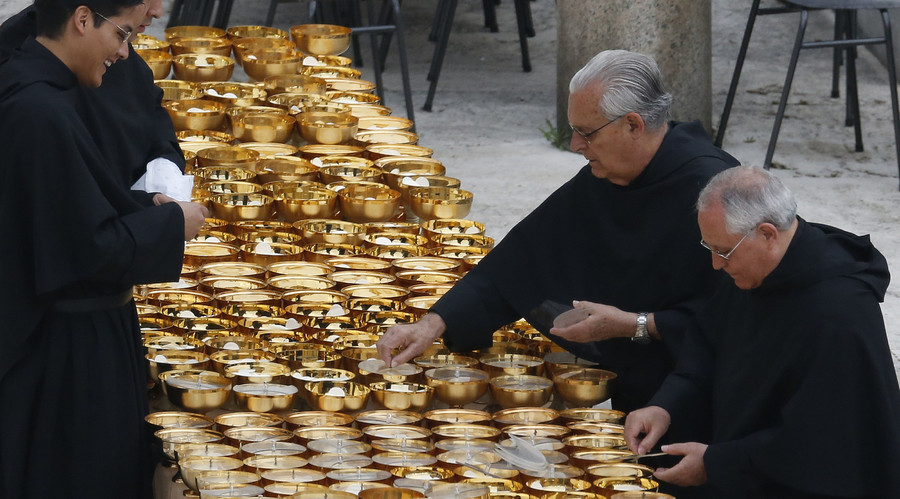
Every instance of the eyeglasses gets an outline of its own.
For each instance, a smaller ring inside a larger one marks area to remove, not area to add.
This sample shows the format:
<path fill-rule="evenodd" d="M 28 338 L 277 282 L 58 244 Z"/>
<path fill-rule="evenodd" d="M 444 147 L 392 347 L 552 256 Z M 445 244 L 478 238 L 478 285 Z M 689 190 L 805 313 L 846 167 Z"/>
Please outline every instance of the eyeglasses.
<path fill-rule="evenodd" d="M 126 30 L 119 25 L 103 15 L 95 11 L 94 14 L 116 27 L 119 32 L 122 39 L 123 44 L 127 43 L 131 38 L 133 31 Z"/>
<path fill-rule="evenodd" d="M 581 130 L 570 124 L 569 125 L 573 133 L 577 134 L 583 138 L 589 145 L 590 141 L 590 137 L 595 134 L 599 132 L 604 128 L 616 121 L 624 115 L 620 115 L 601 126 L 592 131 L 586 133 L 581 131 Z"/>
<path fill-rule="evenodd" d="M 702 247 L 708 250 L 713 254 L 721 258 L 726 261 L 729 261 L 731 256 L 734 252 L 749 235 L 754 232 L 756 228 L 755 227 L 747 232 L 731 250 L 726 253 L 723 253 L 717 250 L 712 249 L 705 241 L 701 239 L 700 244 Z"/>

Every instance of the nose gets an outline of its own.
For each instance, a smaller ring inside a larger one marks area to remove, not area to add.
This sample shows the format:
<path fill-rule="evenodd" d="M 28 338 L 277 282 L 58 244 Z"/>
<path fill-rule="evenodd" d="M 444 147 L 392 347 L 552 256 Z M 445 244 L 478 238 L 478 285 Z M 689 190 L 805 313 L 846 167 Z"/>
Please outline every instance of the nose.
<path fill-rule="evenodd" d="M 151 18 L 157 19 L 161 18 L 163 13 L 162 2 L 158 0 L 151 0 L 148 5 L 148 10 L 147 15 L 153 17 Z"/>
<path fill-rule="evenodd" d="M 570 144 L 570 149 L 574 152 L 579 152 L 587 145 L 586 140 L 577 133 L 573 131 L 571 135 Z"/>
<path fill-rule="evenodd" d="M 726 266 L 728 262 L 724 259 L 714 254 L 711 254 L 712 263 L 712 267 L 716 270 L 721 270 Z"/>
<path fill-rule="evenodd" d="M 127 43 L 121 43 L 117 51 L 116 50 L 116 55 L 121 59 L 127 59 L 129 55 L 129 44 Z"/>

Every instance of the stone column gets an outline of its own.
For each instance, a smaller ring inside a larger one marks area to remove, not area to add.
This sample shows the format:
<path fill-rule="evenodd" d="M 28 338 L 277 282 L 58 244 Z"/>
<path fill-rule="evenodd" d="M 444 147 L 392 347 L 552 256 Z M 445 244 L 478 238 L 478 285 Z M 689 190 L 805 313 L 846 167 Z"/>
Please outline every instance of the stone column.
<path fill-rule="evenodd" d="M 594 54 L 607 49 L 623 49 L 646 54 L 654 58 L 659 65 L 666 89 L 675 97 L 670 118 L 681 121 L 700 119 L 709 133 L 711 126 L 711 0 L 557 0 L 557 28 L 558 46 L 557 71 L 558 127 L 565 131 L 569 80 Z"/>

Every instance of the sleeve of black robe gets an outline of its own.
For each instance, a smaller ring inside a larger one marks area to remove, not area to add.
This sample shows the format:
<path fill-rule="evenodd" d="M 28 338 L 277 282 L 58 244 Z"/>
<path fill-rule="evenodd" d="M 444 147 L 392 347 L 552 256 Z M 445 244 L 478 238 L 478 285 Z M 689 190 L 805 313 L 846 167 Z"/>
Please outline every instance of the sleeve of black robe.
<path fill-rule="evenodd" d="M 704 458 L 709 484 L 723 494 L 733 491 L 746 491 L 748 496 L 806 497 L 810 495 L 845 497 L 887 497 L 900 489 L 900 478 L 895 470 L 900 469 L 897 382 L 885 337 L 880 308 L 868 289 L 851 279 L 837 279 L 796 302 L 796 309 L 816 311 L 806 316 L 804 331 L 771 348 L 791 352 L 792 365 L 786 366 L 796 387 L 779 412 L 779 422 L 735 439 L 714 442 L 708 447 Z M 705 342 L 697 335 L 691 335 L 691 341 L 685 348 L 683 360 L 650 403 L 668 409 L 675 419 L 697 410 L 715 381 L 712 368 L 715 362 Z M 769 359 L 746 359 L 759 369 L 772 369 L 768 363 L 781 361 L 779 355 Z"/>

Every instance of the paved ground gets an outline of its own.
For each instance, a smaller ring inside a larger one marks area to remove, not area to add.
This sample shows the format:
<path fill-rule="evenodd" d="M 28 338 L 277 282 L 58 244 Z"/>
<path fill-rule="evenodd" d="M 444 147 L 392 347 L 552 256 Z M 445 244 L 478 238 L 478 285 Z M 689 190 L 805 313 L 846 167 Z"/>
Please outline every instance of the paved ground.
<path fill-rule="evenodd" d="M 545 138 L 546 121 L 555 119 L 556 20 L 553 0 L 532 1 L 537 37 L 528 39 L 534 71 L 522 73 L 512 0 L 505 0 L 498 8 L 500 33 L 490 33 L 484 28 L 480 0 L 460 0 L 433 112 L 421 111 L 428 85 L 425 77 L 434 45 L 426 40 L 437 0 L 404 1 L 413 91 L 420 144 L 435 149 L 435 156 L 476 195 L 470 218 L 486 223 L 489 234 L 497 239 L 583 164 L 581 156 L 554 148 Z M 858 60 L 865 152 L 853 153 L 852 129 L 843 127 L 843 100 L 830 98 L 830 53 L 822 51 L 803 52 L 775 158 L 779 174 L 797 194 L 801 215 L 808 219 L 832 224 L 859 233 L 869 233 L 893 266 L 900 262 L 900 196 L 885 69 L 865 50 Z M 746 164 L 762 164 L 797 22 L 797 14 L 759 19 L 724 147 Z M 713 0 L 713 123 L 718 121 L 750 3 L 727 0 Z M 900 362 L 900 292 L 894 283 L 883 306 L 896 366 Z M 385 76 L 387 103 L 399 116 L 404 114 L 397 58 L 391 54 Z M 231 24 L 262 24 L 268 1 L 235 2 Z M 285 27 L 306 22 L 305 2 L 279 4 L 276 26 Z M 807 39 L 827 36 L 833 23 L 829 12 L 813 15 Z M 27 0 L 0 0 L 0 22 L 27 4 Z M 364 46 L 364 78 L 371 79 L 369 50 Z M 151 34 L 161 35 L 164 19 L 151 29 Z"/>

